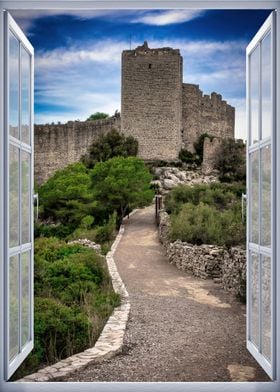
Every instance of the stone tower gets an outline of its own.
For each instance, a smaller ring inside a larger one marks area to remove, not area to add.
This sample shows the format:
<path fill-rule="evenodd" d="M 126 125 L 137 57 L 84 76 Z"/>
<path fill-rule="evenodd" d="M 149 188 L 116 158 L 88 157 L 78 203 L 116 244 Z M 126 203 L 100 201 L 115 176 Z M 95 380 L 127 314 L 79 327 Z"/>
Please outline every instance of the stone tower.
<path fill-rule="evenodd" d="M 178 154 L 182 145 L 182 58 L 178 49 L 167 48 L 153 49 L 149 48 L 146 41 L 143 45 L 138 47 L 134 50 L 125 50 L 122 54 L 122 90 L 121 113 L 121 129 L 124 134 L 134 136 L 139 142 L 139 156 L 146 160 L 160 159 L 165 160 L 173 160 L 178 158 Z"/>

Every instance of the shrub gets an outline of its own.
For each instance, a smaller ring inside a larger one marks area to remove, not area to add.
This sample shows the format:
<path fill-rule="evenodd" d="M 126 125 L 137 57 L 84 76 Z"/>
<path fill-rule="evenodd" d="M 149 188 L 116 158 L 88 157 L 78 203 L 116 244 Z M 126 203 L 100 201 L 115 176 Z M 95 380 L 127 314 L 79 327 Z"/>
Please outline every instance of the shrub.
<path fill-rule="evenodd" d="M 222 211 L 217 210 L 215 206 L 205 204 L 201 202 L 197 205 L 187 203 L 183 205 L 179 213 L 171 215 L 170 241 L 174 241 L 178 239 L 182 241 L 200 245 L 203 244 L 211 244 L 233 246 L 245 242 L 245 227 L 241 220 L 241 213 L 238 209 Z"/>
<path fill-rule="evenodd" d="M 221 144 L 220 150 L 217 159 L 216 167 L 219 172 L 219 177 L 220 181 L 224 182 L 228 182 L 239 181 L 245 183 L 246 179 L 246 162 L 245 145 L 242 140 L 228 139 L 224 139 Z"/>
<path fill-rule="evenodd" d="M 184 149 L 182 149 L 179 154 L 179 159 L 183 162 L 189 164 L 197 164 L 197 165 L 201 163 L 199 155 L 196 154 Z"/>
<path fill-rule="evenodd" d="M 203 160 L 203 152 L 204 142 L 205 138 L 209 138 L 211 142 L 213 140 L 213 136 L 208 134 L 209 133 L 202 133 L 198 138 L 196 142 L 194 142 L 194 148 L 196 153 L 198 157 L 197 161 L 199 165 L 200 164 L 201 164 Z"/>
<path fill-rule="evenodd" d="M 95 113 L 89 116 L 86 121 L 93 121 L 102 119 L 106 119 L 110 116 L 108 114 L 101 112 L 95 112 Z"/>
<path fill-rule="evenodd" d="M 98 228 L 96 232 L 96 242 L 102 244 L 111 241 L 115 236 L 117 220 L 117 214 L 115 210 L 114 212 L 110 217 L 108 221 L 105 225 Z"/>
<path fill-rule="evenodd" d="M 40 365 L 52 363 L 80 351 L 94 344 L 113 308 L 119 304 L 119 295 L 115 294 L 112 287 L 104 258 L 91 249 L 78 244 L 69 244 L 56 238 L 40 238 L 35 241 L 35 267 L 34 271 L 35 293 L 35 317 L 34 324 L 35 344 L 34 349 L 15 374 L 14 380 L 36 370 Z"/>
<path fill-rule="evenodd" d="M 174 188 L 170 191 L 166 197 L 165 202 L 165 208 L 168 213 L 178 213 L 183 203 L 190 203 L 197 205 L 201 202 L 210 205 L 215 205 L 219 209 L 223 209 L 232 207 L 235 203 L 239 203 L 242 194 L 245 190 L 245 186 L 239 183 L 233 184 L 229 184 L 213 183 L 209 185 L 197 185 L 192 187 L 187 185 L 180 185 Z"/>
<path fill-rule="evenodd" d="M 92 168 L 98 162 L 103 162 L 111 158 L 118 156 L 128 157 L 129 156 L 136 156 L 138 152 L 138 141 L 131 136 L 126 137 L 122 134 L 120 134 L 117 130 L 113 129 L 105 135 L 101 135 L 96 141 L 92 143 L 87 154 L 82 157 L 82 161 L 88 168 Z"/>

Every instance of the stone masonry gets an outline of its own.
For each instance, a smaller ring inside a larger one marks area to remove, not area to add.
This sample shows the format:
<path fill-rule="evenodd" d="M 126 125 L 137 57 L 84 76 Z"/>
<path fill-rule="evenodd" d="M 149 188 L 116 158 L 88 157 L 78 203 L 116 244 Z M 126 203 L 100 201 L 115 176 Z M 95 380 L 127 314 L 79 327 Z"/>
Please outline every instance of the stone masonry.
<path fill-rule="evenodd" d="M 79 122 L 81 121 L 70 121 L 65 124 L 53 125 L 35 125 L 34 134 L 34 143 L 35 151 L 34 155 L 35 165 L 35 173 L 34 171 L 35 180 L 39 185 L 46 181 L 48 178 L 54 174 L 56 170 L 61 169 L 69 164 L 79 161 L 82 156 L 86 153 L 88 148 L 95 139 L 99 136 L 108 132 L 112 129 L 120 130 L 120 119 L 118 116 L 102 120 Z"/>
<path fill-rule="evenodd" d="M 167 48 L 153 49 L 149 49 L 146 41 L 143 46 L 139 46 L 134 50 L 127 50 L 122 52 L 122 85 L 121 128 L 126 135 L 132 135 L 139 140 L 139 156 L 146 160 L 170 160 L 177 159 L 181 146 L 182 112 L 182 58 L 178 49 Z"/>
<path fill-rule="evenodd" d="M 186 149 L 192 152 L 194 151 L 193 144 L 199 136 L 205 133 L 218 138 L 234 138 L 235 114 L 235 110 L 232 106 L 228 105 L 226 101 L 222 100 L 222 96 L 214 92 L 210 95 L 203 95 L 203 94 L 198 85 L 183 83 L 183 100 L 182 98 L 183 109 L 182 113 L 183 117 L 183 142 Z"/>
<path fill-rule="evenodd" d="M 139 141 L 139 156 L 146 160 L 156 160 L 173 161 L 178 159 L 179 151 L 183 148 L 193 152 L 193 144 L 201 134 L 208 133 L 217 139 L 234 137 L 235 109 L 226 103 L 219 94 L 214 92 L 209 96 L 203 94 L 198 85 L 183 83 L 182 76 L 183 60 L 179 49 L 167 48 L 150 49 L 145 41 L 144 44 L 132 50 L 123 51 L 122 58 L 121 116 L 117 115 L 105 120 L 91 121 L 71 121 L 65 124 L 49 125 L 35 125 L 35 179 L 38 184 L 42 184 L 58 169 L 62 168 L 69 164 L 80 160 L 81 156 L 85 154 L 90 144 L 103 134 L 114 128 L 122 132 L 127 136 L 131 135 Z M 217 142 L 205 145 L 204 162 L 205 171 L 211 171 L 213 158 L 216 154 Z"/>

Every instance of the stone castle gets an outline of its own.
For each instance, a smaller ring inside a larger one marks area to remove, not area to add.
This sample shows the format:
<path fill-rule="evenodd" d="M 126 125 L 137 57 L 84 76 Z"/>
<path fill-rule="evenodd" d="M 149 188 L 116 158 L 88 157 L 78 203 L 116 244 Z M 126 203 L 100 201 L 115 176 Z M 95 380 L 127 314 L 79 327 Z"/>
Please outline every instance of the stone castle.
<path fill-rule="evenodd" d="M 125 50 L 122 54 L 121 116 L 116 115 L 108 119 L 95 121 L 77 121 L 54 125 L 35 125 L 35 179 L 40 185 L 57 170 L 71 163 L 78 161 L 86 152 L 91 143 L 102 134 L 106 133 L 112 129 L 117 129 L 125 134 L 134 136 L 139 142 L 139 156 L 146 160 L 158 160 L 173 161 L 178 158 L 179 151 L 183 148 L 193 152 L 193 144 L 201 134 L 207 133 L 215 137 L 214 143 L 205 138 L 204 153 L 204 162 L 211 161 L 217 145 L 222 138 L 234 138 L 235 109 L 222 99 L 221 95 L 214 92 L 210 95 L 203 95 L 198 85 L 183 83 L 183 59 L 178 49 L 167 48 L 149 49 L 147 42 L 133 50 Z"/>

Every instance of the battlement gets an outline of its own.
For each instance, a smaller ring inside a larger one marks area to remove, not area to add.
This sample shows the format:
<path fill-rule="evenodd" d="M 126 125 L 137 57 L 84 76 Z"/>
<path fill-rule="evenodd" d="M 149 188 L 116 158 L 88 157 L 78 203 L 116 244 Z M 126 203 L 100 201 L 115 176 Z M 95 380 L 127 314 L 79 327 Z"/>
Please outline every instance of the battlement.
<path fill-rule="evenodd" d="M 149 48 L 148 43 L 143 44 L 132 50 L 124 50 L 122 54 L 121 115 L 117 112 L 114 117 L 93 121 L 70 121 L 64 124 L 35 125 L 35 179 L 40 184 L 52 175 L 55 171 L 64 167 L 68 164 L 78 161 L 94 140 L 114 128 L 128 136 L 132 136 L 138 140 L 139 146 L 139 156 L 146 160 L 158 160 L 173 161 L 178 158 L 179 152 L 183 147 L 194 152 L 193 144 L 202 133 L 207 133 L 219 139 L 226 138 L 234 138 L 235 109 L 224 100 L 220 94 L 213 92 L 209 95 L 203 93 L 198 84 L 183 83 L 182 71 L 183 67 L 183 60 L 179 50 L 168 47 L 158 48 Z M 205 165 L 209 168 L 212 162 L 210 158 L 214 153 L 214 143 L 205 142 Z"/>
<path fill-rule="evenodd" d="M 234 139 L 235 109 L 224 100 L 220 94 L 213 92 L 209 95 L 205 94 L 200 90 L 199 85 L 184 83 L 183 86 L 182 100 L 183 110 L 183 139 L 184 147 L 190 151 L 194 151 L 193 143 L 197 140 L 200 135 L 204 133 L 208 133 L 219 138 L 229 137 Z"/>
<path fill-rule="evenodd" d="M 173 55 L 180 56 L 180 50 L 178 49 L 174 49 L 170 47 L 154 48 L 150 48 L 149 49 L 148 44 L 145 40 L 144 44 L 139 46 L 134 49 L 129 50 L 125 50 L 122 52 L 122 56 L 125 57 L 147 56 L 152 56 L 169 55 Z"/>

